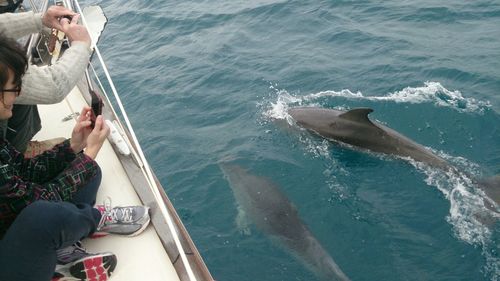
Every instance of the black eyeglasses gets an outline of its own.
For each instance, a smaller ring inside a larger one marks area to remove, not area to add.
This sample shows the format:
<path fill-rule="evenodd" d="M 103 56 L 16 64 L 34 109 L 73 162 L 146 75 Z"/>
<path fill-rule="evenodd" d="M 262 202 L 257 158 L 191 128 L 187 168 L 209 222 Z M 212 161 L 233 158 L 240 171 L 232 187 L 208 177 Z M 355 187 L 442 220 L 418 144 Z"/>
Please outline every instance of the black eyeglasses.
<path fill-rule="evenodd" d="M 17 98 L 19 96 L 21 91 L 21 87 L 18 87 L 14 89 L 3 89 L 1 90 L 2 94 L 2 99 L 3 97 L 5 92 L 11 92 L 15 94 Z"/>

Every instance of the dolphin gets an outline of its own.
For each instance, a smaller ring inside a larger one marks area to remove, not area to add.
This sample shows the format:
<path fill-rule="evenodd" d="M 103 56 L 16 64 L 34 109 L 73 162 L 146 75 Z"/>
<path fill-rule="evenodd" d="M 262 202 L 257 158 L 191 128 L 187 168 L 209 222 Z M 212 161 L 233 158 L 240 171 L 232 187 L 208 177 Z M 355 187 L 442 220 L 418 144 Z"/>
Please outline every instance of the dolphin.
<path fill-rule="evenodd" d="M 370 120 L 368 116 L 374 110 L 370 108 L 355 108 L 347 111 L 310 107 L 296 107 L 288 110 L 289 115 L 295 120 L 298 125 L 327 139 L 337 141 L 376 152 L 405 157 L 409 157 L 415 160 L 440 169 L 458 174 L 457 169 L 451 165 L 444 159 L 434 154 L 428 149 L 397 132 L 377 122 Z M 472 176 L 468 175 L 496 204 L 484 204 L 487 208 L 498 213 L 496 209 L 500 204 L 500 175 L 487 180 L 475 180 Z"/>
<path fill-rule="evenodd" d="M 480 180 L 477 182 L 479 187 L 483 190 L 485 194 L 491 201 L 486 198 L 484 200 L 484 205 L 489 209 L 496 212 L 496 213 L 500 214 L 499 205 L 500 207 L 500 174 L 492 177 L 485 179 Z"/>
<path fill-rule="evenodd" d="M 301 220 L 295 207 L 273 182 L 263 177 L 256 176 L 249 173 L 243 168 L 235 164 L 221 163 L 219 165 L 229 183 L 240 209 L 244 211 L 246 216 L 263 232 L 270 236 L 271 238 L 287 248 L 302 262 L 320 278 L 326 281 L 345 281 L 350 280 L 343 272 L 310 231 Z"/>
<path fill-rule="evenodd" d="M 368 118 L 368 114 L 374 111 L 370 108 L 357 108 L 346 111 L 309 107 L 290 108 L 288 112 L 298 125 L 319 135 L 330 140 L 334 140 L 376 152 L 411 158 L 437 168 L 446 169 L 450 167 L 446 160 L 434 154 L 428 149 L 395 131 L 377 122 L 372 121 Z"/>

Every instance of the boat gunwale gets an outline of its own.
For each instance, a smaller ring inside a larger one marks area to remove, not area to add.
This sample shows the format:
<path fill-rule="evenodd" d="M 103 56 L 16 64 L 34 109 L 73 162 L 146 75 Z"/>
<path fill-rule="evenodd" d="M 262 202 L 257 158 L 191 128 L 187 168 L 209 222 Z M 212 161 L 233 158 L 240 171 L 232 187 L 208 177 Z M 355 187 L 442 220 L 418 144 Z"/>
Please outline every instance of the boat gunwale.
<path fill-rule="evenodd" d="M 183 264 L 178 262 L 179 253 L 173 242 L 172 235 L 166 224 L 166 219 L 161 212 L 156 211 L 158 207 L 154 204 L 161 204 L 165 205 L 175 225 L 176 232 L 180 234 L 181 242 L 184 252 L 188 258 L 189 262 L 197 280 L 210 281 L 214 280 L 196 246 L 166 193 L 161 183 L 151 167 L 149 167 L 155 181 L 157 190 L 161 196 L 162 202 L 158 202 L 158 200 L 152 196 L 151 190 L 145 186 L 155 187 L 149 183 L 145 174 L 144 167 L 140 161 L 135 158 L 134 153 L 127 156 L 122 155 L 118 150 L 115 145 L 111 145 L 113 149 L 124 169 L 134 189 L 143 203 L 151 207 L 151 222 L 167 253 L 181 281 L 191 281 Z M 120 125 L 131 149 L 137 154 L 137 148 L 136 144 L 130 141 L 132 138 L 130 132 L 122 123 L 110 101 L 106 93 L 95 80 L 96 79 L 93 75 L 90 80 L 94 83 L 93 88 L 100 89 L 100 93 L 106 97 L 103 100 L 103 116 L 108 120 L 112 121 L 116 120 Z M 84 78 L 76 85 L 87 103 L 90 104 L 90 94 L 86 85 L 86 81 Z M 140 175 L 141 179 L 136 178 Z"/>

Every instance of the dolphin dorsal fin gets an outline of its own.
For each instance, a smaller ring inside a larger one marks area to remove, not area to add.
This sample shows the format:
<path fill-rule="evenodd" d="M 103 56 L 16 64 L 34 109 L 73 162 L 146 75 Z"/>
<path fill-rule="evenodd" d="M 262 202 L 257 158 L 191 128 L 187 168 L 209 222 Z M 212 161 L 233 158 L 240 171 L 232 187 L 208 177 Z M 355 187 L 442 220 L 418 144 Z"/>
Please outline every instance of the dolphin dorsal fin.
<path fill-rule="evenodd" d="M 373 109 L 369 108 L 356 108 L 348 111 L 339 115 L 340 118 L 342 118 L 358 122 L 362 122 L 366 123 L 367 122 L 371 124 L 372 122 L 369 120 L 368 115 L 369 113 L 373 112 Z"/>

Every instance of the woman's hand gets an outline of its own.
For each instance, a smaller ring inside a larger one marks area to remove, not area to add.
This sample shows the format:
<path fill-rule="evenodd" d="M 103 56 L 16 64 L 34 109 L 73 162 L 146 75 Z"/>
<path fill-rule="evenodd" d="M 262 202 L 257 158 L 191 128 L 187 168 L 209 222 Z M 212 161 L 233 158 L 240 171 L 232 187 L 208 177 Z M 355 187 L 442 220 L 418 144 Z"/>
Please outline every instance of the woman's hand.
<path fill-rule="evenodd" d="M 101 115 L 97 116 L 93 130 L 91 127 L 91 114 L 92 116 L 91 107 L 85 106 L 82 111 L 73 130 L 71 139 L 70 140 L 70 146 L 76 154 L 86 148 L 84 152 L 86 155 L 93 159 L 95 159 L 103 143 L 106 139 L 109 134 L 110 130 L 104 121 L 103 117 Z"/>
<path fill-rule="evenodd" d="M 110 132 L 110 129 L 104 121 L 102 115 L 98 115 L 95 122 L 94 128 L 88 136 L 87 141 L 87 147 L 84 153 L 91 158 L 95 159 L 98 153 L 101 148 L 103 143 L 106 139 Z"/>
<path fill-rule="evenodd" d="M 77 120 L 77 122 L 73 130 L 72 135 L 70 142 L 71 147 L 75 153 L 82 151 L 87 145 L 87 139 L 92 131 L 91 124 L 91 107 L 85 106 L 82 110 L 80 115 Z"/>

